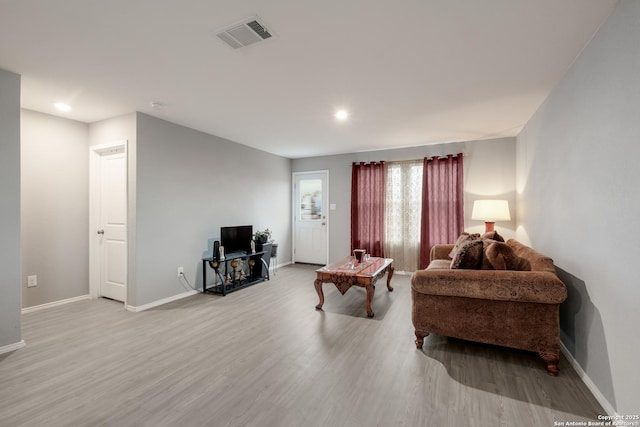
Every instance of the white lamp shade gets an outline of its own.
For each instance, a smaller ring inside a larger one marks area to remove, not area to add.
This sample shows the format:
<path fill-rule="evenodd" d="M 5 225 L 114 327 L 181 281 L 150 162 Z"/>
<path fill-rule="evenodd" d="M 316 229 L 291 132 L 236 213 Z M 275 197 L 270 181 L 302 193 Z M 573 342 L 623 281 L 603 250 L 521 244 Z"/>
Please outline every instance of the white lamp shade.
<path fill-rule="evenodd" d="M 474 203 L 472 213 L 472 220 L 479 220 L 492 222 L 501 221 L 510 221 L 510 214 L 507 200 L 476 200 Z"/>

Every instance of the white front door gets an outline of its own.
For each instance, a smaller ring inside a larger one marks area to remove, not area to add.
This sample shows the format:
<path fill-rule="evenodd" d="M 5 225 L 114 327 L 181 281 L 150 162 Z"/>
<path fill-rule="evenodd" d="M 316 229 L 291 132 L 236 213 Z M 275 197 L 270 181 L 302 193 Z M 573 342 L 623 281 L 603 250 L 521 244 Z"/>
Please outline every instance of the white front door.
<path fill-rule="evenodd" d="M 103 153 L 100 157 L 99 202 L 99 223 L 95 236 L 98 240 L 99 264 L 100 277 L 99 282 L 99 292 L 101 296 L 124 302 L 126 298 L 126 270 L 127 252 L 126 229 L 127 195 L 126 188 L 127 164 L 124 148 Z"/>
<path fill-rule="evenodd" d="M 294 252 L 293 256 L 294 262 L 298 262 L 325 265 L 328 258 L 328 171 L 320 171 L 322 172 L 294 173 L 293 217 L 294 223 Z"/>

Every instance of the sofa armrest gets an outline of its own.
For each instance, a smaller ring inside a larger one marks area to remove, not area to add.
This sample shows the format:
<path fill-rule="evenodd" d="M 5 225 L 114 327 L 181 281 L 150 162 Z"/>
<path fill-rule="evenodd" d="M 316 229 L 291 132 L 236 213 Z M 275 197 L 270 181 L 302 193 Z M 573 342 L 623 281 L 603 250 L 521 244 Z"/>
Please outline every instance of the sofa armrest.
<path fill-rule="evenodd" d="M 430 253 L 430 260 L 439 259 L 451 260 L 449 254 L 455 245 L 452 244 L 436 244 L 431 248 Z"/>
<path fill-rule="evenodd" d="M 442 269 L 416 271 L 411 278 L 412 290 L 424 294 L 493 300 L 515 301 L 535 303 L 558 304 L 564 301 L 567 296 L 567 291 L 565 286 L 554 273 L 543 271 L 480 270 Z"/>

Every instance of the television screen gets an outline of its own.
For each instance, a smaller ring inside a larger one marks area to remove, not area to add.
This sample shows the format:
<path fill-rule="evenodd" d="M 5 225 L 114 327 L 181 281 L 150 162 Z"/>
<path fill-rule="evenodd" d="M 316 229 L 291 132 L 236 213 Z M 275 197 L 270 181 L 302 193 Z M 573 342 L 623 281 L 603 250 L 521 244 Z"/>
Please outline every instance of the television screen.
<path fill-rule="evenodd" d="M 247 225 L 245 226 L 221 227 L 221 245 L 224 246 L 224 250 L 225 254 L 229 254 L 240 252 L 246 253 L 250 251 L 251 245 L 250 243 L 253 237 L 252 225 Z"/>

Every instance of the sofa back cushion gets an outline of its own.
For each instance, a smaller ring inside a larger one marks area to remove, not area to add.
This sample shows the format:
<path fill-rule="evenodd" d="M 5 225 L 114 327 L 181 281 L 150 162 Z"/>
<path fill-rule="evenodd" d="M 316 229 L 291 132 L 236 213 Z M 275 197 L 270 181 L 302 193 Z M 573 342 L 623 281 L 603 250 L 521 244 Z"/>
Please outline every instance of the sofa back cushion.
<path fill-rule="evenodd" d="M 544 255 L 514 239 L 510 239 L 506 242 L 514 251 L 517 256 L 524 259 L 528 262 L 530 267 L 529 269 L 533 271 L 547 271 L 556 274 L 555 266 L 554 266 L 552 258 Z"/>
<path fill-rule="evenodd" d="M 453 245 L 436 245 L 440 255 L 435 257 L 433 247 L 432 250 L 431 259 L 446 260 L 446 253 L 450 250 L 449 256 L 451 260 L 448 268 L 455 269 L 475 269 L 529 271 L 547 271 L 555 274 L 555 267 L 552 259 L 513 239 L 509 239 L 506 243 L 498 241 L 501 237 L 496 233 L 490 234 L 486 233 L 481 237 L 478 233 L 471 234 L 464 231 Z M 432 266 L 433 270 L 445 267 L 446 262 Z"/>

